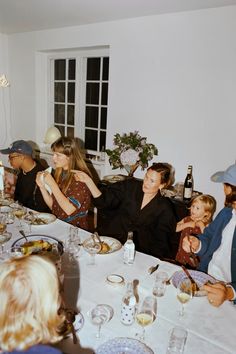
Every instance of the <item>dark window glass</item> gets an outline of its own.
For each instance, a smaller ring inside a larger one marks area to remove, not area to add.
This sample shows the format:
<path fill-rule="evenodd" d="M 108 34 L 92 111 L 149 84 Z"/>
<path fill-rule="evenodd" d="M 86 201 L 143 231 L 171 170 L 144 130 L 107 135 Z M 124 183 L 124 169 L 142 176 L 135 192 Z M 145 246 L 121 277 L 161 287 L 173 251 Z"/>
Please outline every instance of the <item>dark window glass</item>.
<path fill-rule="evenodd" d="M 103 105 L 107 105 L 108 89 L 108 83 L 103 83 L 102 86 L 102 100 L 101 104 Z"/>
<path fill-rule="evenodd" d="M 55 104 L 54 107 L 54 119 L 55 123 L 64 124 L 65 122 L 65 105 L 59 104 Z"/>
<path fill-rule="evenodd" d="M 55 125 L 55 128 L 56 126 L 59 130 L 62 136 L 65 136 L 65 127 L 60 125 Z"/>
<path fill-rule="evenodd" d="M 101 131 L 100 134 L 100 144 L 99 148 L 100 150 L 98 151 L 102 151 L 103 146 L 105 149 L 106 143 L 106 132 Z"/>
<path fill-rule="evenodd" d="M 74 136 L 74 128 L 70 127 L 67 127 L 67 136 L 71 138 L 75 137 Z"/>
<path fill-rule="evenodd" d="M 87 61 L 87 80 L 99 80 L 100 78 L 100 63 L 101 59 L 99 58 L 88 58 Z"/>
<path fill-rule="evenodd" d="M 75 80 L 75 67 L 76 61 L 75 59 L 71 59 L 70 61 L 69 59 L 69 72 L 68 79 L 71 80 Z"/>
<path fill-rule="evenodd" d="M 98 104 L 99 102 L 99 83 L 87 83 L 86 88 L 86 104 Z"/>
<path fill-rule="evenodd" d="M 85 149 L 93 150 L 97 150 L 97 131 L 93 130 L 85 129 Z"/>
<path fill-rule="evenodd" d="M 72 125 L 74 125 L 74 107 L 75 109 L 74 105 L 68 105 L 67 110 L 67 124 Z"/>
<path fill-rule="evenodd" d="M 65 80 L 66 76 L 66 60 L 62 59 L 57 59 L 59 60 L 55 60 L 54 71 L 54 76 L 55 80 Z"/>
<path fill-rule="evenodd" d="M 75 101 L 75 83 L 68 83 L 68 102 L 70 103 L 74 103 Z"/>
<path fill-rule="evenodd" d="M 101 117 L 100 128 L 102 129 L 106 129 L 107 127 L 107 108 L 103 107 L 101 109 Z"/>
<path fill-rule="evenodd" d="M 54 89 L 54 101 L 57 102 L 65 102 L 65 83 L 63 83 L 55 82 Z"/>
<path fill-rule="evenodd" d="M 104 59 L 103 57 L 103 69 L 102 80 L 108 81 L 109 71 L 109 57 L 105 57 Z"/>
<path fill-rule="evenodd" d="M 88 107 L 87 105 L 86 109 L 86 113 L 85 126 L 88 127 L 92 127 L 97 128 L 98 126 L 98 107 Z"/>

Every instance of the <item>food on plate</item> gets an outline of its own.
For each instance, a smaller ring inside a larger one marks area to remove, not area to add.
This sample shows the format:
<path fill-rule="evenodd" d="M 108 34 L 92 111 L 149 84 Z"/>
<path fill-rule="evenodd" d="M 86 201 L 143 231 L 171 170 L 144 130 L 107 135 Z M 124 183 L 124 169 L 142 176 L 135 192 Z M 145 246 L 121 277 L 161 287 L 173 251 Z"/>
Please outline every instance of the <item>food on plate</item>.
<path fill-rule="evenodd" d="M 111 248 L 110 247 L 107 243 L 102 241 L 101 244 L 101 250 L 98 252 L 101 254 L 108 253 L 109 252 Z"/>
<path fill-rule="evenodd" d="M 47 241 L 40 239 L 42 240 L 38 240 L 26 242 L 22 245 L 22 252 L 24 255 L 28 255 L 34 253 L 38 253 L 44 251 L 51 251 L 52 249 L 52 244 Z"/>
<path fill-rule="evenodd" d="M 48 224 L 48 221 L 47 220 L 43 218 L 36 217 L 32 220 L 32 224 L 37 225 L 43 225 Z"/>

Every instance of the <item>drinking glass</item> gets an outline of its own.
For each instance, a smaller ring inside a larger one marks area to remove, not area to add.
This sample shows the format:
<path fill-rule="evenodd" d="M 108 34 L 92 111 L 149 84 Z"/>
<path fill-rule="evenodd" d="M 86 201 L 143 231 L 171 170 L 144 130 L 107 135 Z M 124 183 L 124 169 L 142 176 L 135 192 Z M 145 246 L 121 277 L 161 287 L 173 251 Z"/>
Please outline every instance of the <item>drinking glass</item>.
<path fill-rule="evenodd" d="M 175 327 L 173 328 L 172 328 L 170 336 L 167 350 L 167 354 L 182 354 L 184 351 L 184 349 L 187 337 L 187 330 L 181 327 Z"/>
<path fill-rule="evenodd" d="M 89 261 L 88 265 L 95 265 L 95 256 L 101 249 L 101 244 L 98 242 L 96 242 L 94 237 L 92 237 L 87 239 L 83 242 L 83 246 L 86 252 L 87 251 L 90 255 L 90 263 Z"/>
<path fill-rule="evenodd" d="M 168 274 L 165 272 L 157 272 L 155 278 L 153 290 L 153 295 L 159 297 L 160 297 L 164 296 L 166 288 L 166 282 L 168 279 Z"/>
<path fill-rule="evenodd" d="M 184 304 L 186 304 L 192 297 L 192 284 L 190 280 L 189 279 L 185 279 L 185 280 L 179 282 L 178 286 L 177 287 L 177 299 L 180 301 L 181 305 L 181 310 L 180 308 L 179 315 L 180 317 L 184 316 L 185 311 L 184 310 Z"/>
<path fill-rule="evenodd" d="M 11 239 L 12 235 L 10 232 L 4 231 L 6 232 L 0 233 L 0 259 L 2 259 L 2 260 L 6 258 L 4 254 L 5 252 L 6 254 L 4 247 L 5 243 L 9 241 Z"/>
<path fill-rule="evenodd" d="M 155 305 L 156 301 L 152 296 L 148 296 L 146 297 L 145 297 L 142 304 L 138 310 L 137 314 L 136 315 L 136 320 L 138 324 L 142 327 L 142 333 L 139 335 L 138 336 L 140 340 L 144 342 L 145 340 L 145 327 L 153 322 L 155 314 Z"/>
<path fill-rule="evenodd" d="M 113 315 L 113 310 L 111 306 L 104 304 L 98 304 L 91 310 L 89 315 L 90 315 L 91 322 L 96 326 L 97 326 L 96 338 L 100 338 L 101 334 L 101 329 L 102 325 L 110 320 Z"/>

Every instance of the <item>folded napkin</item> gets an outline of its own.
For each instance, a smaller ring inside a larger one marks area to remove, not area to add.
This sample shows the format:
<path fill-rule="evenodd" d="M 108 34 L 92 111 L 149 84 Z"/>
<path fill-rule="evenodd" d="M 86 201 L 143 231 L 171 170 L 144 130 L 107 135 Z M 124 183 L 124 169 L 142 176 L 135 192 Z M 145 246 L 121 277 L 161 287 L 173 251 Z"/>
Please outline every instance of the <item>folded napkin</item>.
<path fill-rule="evenodd" d="M 48 184 L 44 182 L 44 177 L 42 174 L 41 178 L 42 182 L 43 182 L 45 187 L 49 194 L 52 194 L 52 191 Z M 47 167 L 49 168 L 45 169 L 45 172 L 47 172 L 51 173 L 52 171 L 52 167 Z"/>

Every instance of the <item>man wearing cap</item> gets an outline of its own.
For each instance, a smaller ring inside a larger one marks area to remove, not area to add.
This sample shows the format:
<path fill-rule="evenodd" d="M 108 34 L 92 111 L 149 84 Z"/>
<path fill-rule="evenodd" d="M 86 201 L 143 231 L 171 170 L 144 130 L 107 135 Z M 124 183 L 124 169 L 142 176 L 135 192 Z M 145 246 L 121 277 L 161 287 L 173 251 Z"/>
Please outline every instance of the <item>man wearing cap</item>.
<path fill-rule="evenodd" d="M 35 161 L 32 156 L 33 150 L 30 144 L 23 140 L 19 140 L 12 143 L 10 147 L 6 149 L 0 150 L 1 154 L 8 154 L 10 163 L 13 168 L 19 170 L 14 195 L 14 199 L 22 204 L 27 207 L 31 209 L 43 212 L 48 212 L 49 210 L 36 183 L 36 176 L 38 172 L 43 170 L 44 168 L 40 163 Z"/>
<path fill-rule="evenodd" d="M 210 225 L 206 227 L 203 233 L 197 237 L 190 236 L 189 240 L 185 237 L 183 244 L 185 251 L 190 252 L 191 249 L 199 255 L 200 259 L 200 264 L 198 268 L 201 271 L 206 272 L 219 281 L 214 284 L 204 285 L 203 289 L 207 291 L 209 302 L 214 306 L 219 306 L 226 300 L 232 300 L 236 306 L 236 164 L 230 166 L 224 171 L 220 171 L 216 173 L 211 177 L 212 181 L 223 183 L 226 196 L 225 202 L 225 206 Z"/>

